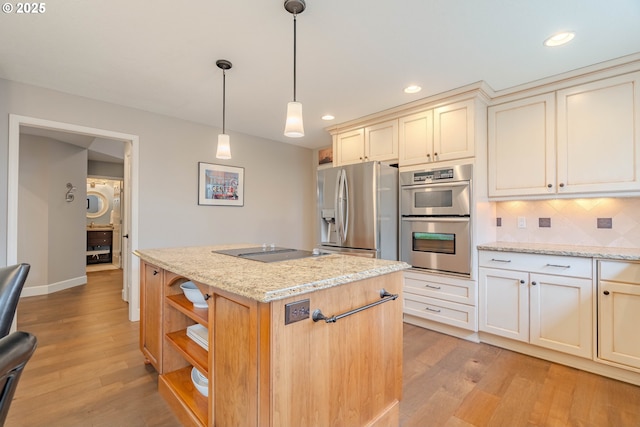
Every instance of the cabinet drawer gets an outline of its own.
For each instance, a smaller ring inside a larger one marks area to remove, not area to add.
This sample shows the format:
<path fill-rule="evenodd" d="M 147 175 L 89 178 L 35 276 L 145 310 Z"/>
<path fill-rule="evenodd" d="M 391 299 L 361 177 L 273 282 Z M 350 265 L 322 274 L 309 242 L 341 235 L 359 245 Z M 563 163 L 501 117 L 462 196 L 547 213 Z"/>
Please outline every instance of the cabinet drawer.
<path fill-rule="evenodd" d="M 424 296 L 442 299 L 448 301 L 471 305 L 476 305 L 476 281 L 461 279 L 453 277 L 447 277 L 407 271 L 404 274 L 404 291 L 407 292 Z"/>
<path fill-rule="evenodd" d="M 113 241 L 109 238 L 91 238 L 87 240 L 87 245 L 90 246 L 110 246 L 112 242 Z"/>
<path fill-rule="evenodd" d="M 112 231 L 88 231 L 87 233 L 87 237 L 90 238 L 107 238 L 111 239 L 112 233 Z"/>
<path fill-rule="evenodd" d="M 408 293 L 404 293 L 404 313 L 469 330 L 477 331 L 477 310 L 475 306 L 465 305 Z"/>
<path fill-rule="evenodd" d="M 579 257 L 555 255 L 549 255 L 494 251 L 487 251 L 481 250 L 479 253 L 479 263 L 481 267 L 497 268 L 508 270 L 516 270 L 536 273 L 575 277 L 592 278 L 592 259 Z"/>
<path fill-rule="evenodd" d="M 621 261 L 604 261 L 600 260 L 598 264 L 599 268 L 599 279 L 604 280 L 640 285 L 640 263 L 636 263 Z"/>
<path fill-rule="evenodd" d="M 112 241 L 112 231 L 87 231 L 87 246 L 96 246 L 111 245 Z"/>

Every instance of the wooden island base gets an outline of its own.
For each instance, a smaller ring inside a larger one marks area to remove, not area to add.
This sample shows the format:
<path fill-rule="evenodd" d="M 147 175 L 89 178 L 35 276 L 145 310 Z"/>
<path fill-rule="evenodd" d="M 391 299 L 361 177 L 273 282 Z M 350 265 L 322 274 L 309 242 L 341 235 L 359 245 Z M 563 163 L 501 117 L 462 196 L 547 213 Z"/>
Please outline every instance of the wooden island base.
<path fill-rule="evenodd" d="M 185 426 L 377 426 L 398 426 L 402 383 L 402 271 L 397 271 L 268 302 L 262 302 L 194 281 L 203 293 L 208 295 L 208 309 L 195 309 L 183 295 L 179 285 L 189 279 L 142 260 L 142 295 L 141 347 L 144 354 L 159 372 L 159 391 Z M 285 305 L 306 299 L 311 313 L 318 308 L 327 317 L 342 314 L 363 306 L 374 305 L 329 324 L 323 320 L 314 322 L 311 317 L 285 325 Z M 186 336 L 186 327 L 199 322 L 209 329 L 209 352 Z M 193 365 L 209 378 L 209 396 L 205 397 L 196 390 L 189 378 Z M 382 288 L 399 298 L 381 297 Z"/>

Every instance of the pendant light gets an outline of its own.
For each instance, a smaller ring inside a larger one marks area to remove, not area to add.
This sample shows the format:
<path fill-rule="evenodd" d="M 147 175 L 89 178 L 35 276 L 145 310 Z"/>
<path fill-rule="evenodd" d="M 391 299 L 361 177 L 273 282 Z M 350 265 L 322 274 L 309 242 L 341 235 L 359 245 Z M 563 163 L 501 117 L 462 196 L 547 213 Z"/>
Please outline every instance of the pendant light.
<path fill-rule="evenodd" d="M 222 133 L 218 135 L 218 140 L 217 147 L 216 158 L 226 160 L 231 159 L 230 142 L 230 138 L 225 132 L 226 99 L 226 70 L 232 69 L 232 64 L 230 61 L 221 59 L 216 61 L 216 65 L 223 70 L 223 112 L 222 129 Z"/>
<path fill-rule="evenodd" d="M 296 20 L 297 14 L 303 12 L 306 7 L 305 0 L 284 0 L 284 7 L 289 13 L 293 14 L 294 32 L 294 36 L 293 75 L 293 102 L 288 103 L 285 129 L 284 134 L 285 136 L 295 138 L 304 136 L 304 132 L 302 112 L 302 104 L 296 100 Z"/>

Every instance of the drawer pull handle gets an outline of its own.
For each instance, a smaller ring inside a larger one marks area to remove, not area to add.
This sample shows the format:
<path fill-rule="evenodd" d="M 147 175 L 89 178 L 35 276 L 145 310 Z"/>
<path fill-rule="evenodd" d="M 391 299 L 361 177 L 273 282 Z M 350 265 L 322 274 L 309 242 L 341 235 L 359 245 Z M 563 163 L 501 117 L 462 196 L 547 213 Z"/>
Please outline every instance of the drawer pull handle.
<path fill-rule="evenodd" d="M 159 272 L 156 270 L 154 270 L 153 273 L 154 276 L 158 274 Z"/>
<path fill-rule="evenodd" d="M 427 284 L 425 284 L 425 287 L 432 289 L 439 290 L 442 288 L 439 286 L 435 286 Z"/>
<path fill-rule="evenodd" d="M 567 265 L 551 264 L 547 264 L 545 265 L 549 267 L 566 268 L 570 268 L 571 266 L 572 265 Z"/>
<path fill-rule="evenodd" d="M 327 323 L 334 323 L 340 319 L 362 311 L 373 307 L 388 301 L 394 300 L 398 298 L 399 294 L 391 294 L 384 289 L 381 289 L 379 294 L 381 299 L 377 301 L 346 312 L 341 314 L 328 317 L 323 314 L 320 309 L 316 309 L 312 314 L 312 321 L 317 322 L 323 320 Z"/>
<path fill-rule="evenodd" d="M 494 262 L 498 262 L 509 263 L 512 261 L 510 260 L 496 259 L 492 258 L 491 261 Z"/>
<path fill-rule="evenodd" d="M 442 311 L 438 309 L 433 309 L 429 307 L 425 307 L 426 310 L 429 311 L 439 313 Z"/>

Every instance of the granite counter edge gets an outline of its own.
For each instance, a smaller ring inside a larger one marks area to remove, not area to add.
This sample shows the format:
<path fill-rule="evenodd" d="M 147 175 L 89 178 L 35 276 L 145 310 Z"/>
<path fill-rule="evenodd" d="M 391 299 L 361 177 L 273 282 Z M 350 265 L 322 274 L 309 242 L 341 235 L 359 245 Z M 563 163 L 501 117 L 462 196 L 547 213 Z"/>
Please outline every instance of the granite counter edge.
<path fill-rule="evenodd" d="M 206 285 L 263 303 L 279 300 L 292 296 L 305 294 L 353 282 L 409 269 L 411 266 L 403 262 L 399 261 L 388 265 L 380 266 L 354 273 L 347 274 L 297 285 L 276 290 L 253 293 L 245 291 L 236 287 L 220 284 L 210 284 L 205 277 L 199 276 L 193 272 L 185 270 L 174 264 L 167 263 L 161 259 L 157 258 L 145 253 L 136 250 L 132 253 L 144 261 L 171 272 Z"/>
<path fill-rule="evenodd" d="M 503 252 L 526 253 L 533 254 L 570 256 L 619 260 L 640 261 L 640 249 L 628 248 L 614 248 L 581 246 L 566 246 L 538 244 L 515 244 L 508 242 L 496 242 L 496 243 L 476 245 L 478 250 L 483 250 Z"/>

